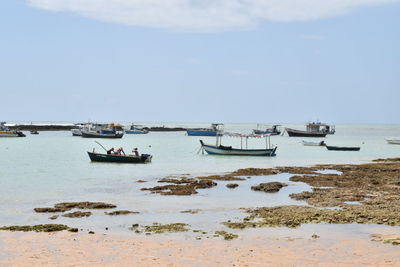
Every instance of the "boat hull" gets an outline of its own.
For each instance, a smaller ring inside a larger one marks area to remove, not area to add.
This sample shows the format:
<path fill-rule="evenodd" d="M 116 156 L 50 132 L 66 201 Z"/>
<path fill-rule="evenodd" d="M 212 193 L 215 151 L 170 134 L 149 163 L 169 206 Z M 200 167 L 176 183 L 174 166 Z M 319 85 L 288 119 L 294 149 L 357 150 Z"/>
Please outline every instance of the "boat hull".
<path fill-rule="evenodd" d="M 271 149 L 236 149 L 231 147 L 221 146 L 217 146 L 209 145 L 205 144 L 200 140 L 202 147 L 208 154 L 213 155 L 222 155 L 243 156 L 276 156 L 275 152 L 276 152 L 277 147 L 275 147 Z"/>
<path fill-rule="evenodd" d="M 122 133 L 104 133 L 90 132 L 82 131 L 82 137 L 87 138 L 122 138 L 124 134 Z"/>
<path fill-rule="evenodd" d="M 7 131 L 0 131 L 0 137 L 25 137 L 25 134 L 21 133 L 23 132 Z"/>
<path fill-rule="evenodd" d="M 388 144 L 395 144 L 400 145 L 400 138 L 398 139 L 391 139 L 387 138 L 386 141 Z"/>
<path fill-rule="evenodd" d="M 190 136 L 216 136 L 217 134 L 217 132 L 216 131 L 206 130 L 187 130 L 187 135 Z"/>
<path fill-rule="evenodd" d="M 152 156 L 147 154 L 143 154 L 139 157 L 132 156 L 114 155 L 108 154 L 104 154 L 92 152 L 88 152 L 89 158 L 94 162 L 100 162 L 121 163 L 129 163 L 133 164 L 140 163 L 147 163 L 151 162 L 152 158 Z"/>
<path fill-rule="evenodd" d="M 305 141 L 303 140 L 302 142 L 304 146 L 326 146 L 325 142 L 324 141 L 318 142 L 313 142 Z"/>
<path fill-rule="evenodd" d="M 327 133 L 323 132 L 311 132 L 299 130 L 292 129 L 290 128 L 285 128 L 286 131 L 290 137 L 320 137 L 318 138 L 326 137 Z"/>
<path fill-rule="evenodd" d="M 267 131 L 257 130 L 253 130 L 253 133 L 256 135 L 267 135 L 267 134 L 272 136 L 276 135 L 280 135 L 281 133 L 281 131 Z"/>
<path fill-rule="evenodd" d="M 330 146 L 326 146 L 327 149 L 333 151 L 360 151 L 360 147 L 344 147 Z"/>
<path fill-rule="evenodd" d="M 128 134 L 147 134 L 148 132 L 149 131 L 139 130 L 126 130 L 125 133 Z"/>

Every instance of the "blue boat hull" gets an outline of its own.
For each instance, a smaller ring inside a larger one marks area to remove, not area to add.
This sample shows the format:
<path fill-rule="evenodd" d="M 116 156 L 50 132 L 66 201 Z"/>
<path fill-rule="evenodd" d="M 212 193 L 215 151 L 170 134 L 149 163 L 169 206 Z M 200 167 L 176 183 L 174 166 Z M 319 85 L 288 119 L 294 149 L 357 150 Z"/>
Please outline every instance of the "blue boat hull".
<path fill-rule="evenodd" d="M 189 136 L 216 136 L 217 134 L 217 132 L 216 131 L 206 130 L 187 130 L 188 137 Z"/>

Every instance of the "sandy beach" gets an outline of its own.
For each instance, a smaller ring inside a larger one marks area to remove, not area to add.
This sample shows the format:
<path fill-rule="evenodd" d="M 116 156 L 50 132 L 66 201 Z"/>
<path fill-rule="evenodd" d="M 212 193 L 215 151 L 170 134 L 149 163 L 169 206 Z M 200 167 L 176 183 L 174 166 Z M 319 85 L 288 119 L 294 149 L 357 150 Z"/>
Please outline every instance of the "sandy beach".
<path fill-rule="evenodd" d="M 232 241 L 218 240 L 196 240 L 179 236 L 128 236 L 97 234 L 77 234 L 65 232 L 51 233 L 20 233 L 0 232 L 0 265 L 6 266 L 132 266 L 269 266 L 400 266 L 400 247 L 358 238 L 346 239 L 316 238 L 292 238 L 288 237 L 276 238 L 265 236 L 246 238 L 240 238 Z"/>

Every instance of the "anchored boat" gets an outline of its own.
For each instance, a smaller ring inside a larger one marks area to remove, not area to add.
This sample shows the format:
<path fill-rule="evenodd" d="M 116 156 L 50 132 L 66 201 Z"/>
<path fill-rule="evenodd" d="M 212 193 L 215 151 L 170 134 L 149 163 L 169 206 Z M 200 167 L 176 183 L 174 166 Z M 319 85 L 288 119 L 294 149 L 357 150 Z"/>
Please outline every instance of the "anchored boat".
<path fill-rule="evenodd" d="M 344 147 L 334 146 L 330 146 L 326 145 L 326 147 L 328 150 L 335 151 L 360 151 L 360 147 Z"/>
<path fill-rule="evenodd" d="M 129 129 L 125 130 L 125 133 L 128 134 L 147 134 L 149 131 L 145 129 L 139 128 L 133 124 L 132 124 Z"/>
<path fill-rule="evenodd" d="M 258 126 L 257 124 L 257 129 L 256 129 L 253 130 L 253 134 L 258 135 L 267 135 L 265 134 L 274 135 L 279 135 L 281 134 L 280 125 L 273 125 L 272 128 L 268 128 L 264 130 L 262 130 L 258 129 L 259 124 Z"/>
<path fill-rule="evenodd" d="M 314 123 L 308 123 L 306 126 L 306 130 L 298 130 L 290 128 L 285 128 L 285 130 L 291 138 L 292 137 L 326 137 L 327 134 L 334 134 L 335 132 L 335 128 L 334 126 L 318 122 Z"/>
<path fill-rule="evenodd" d="M 22 132 L 17 130 L 10 130 L 6 125 L 5 127 L 5 122 L 0 122 L 0 137 L 23 137 L 27 136 Z"/>
<path fill-rule="evenodd" d="M 187 135 L 190 136 L 216 136 L 220 134 L 221 134 L 222 130 L 223 124 L 217 123 L 215 123 L 211 125 L 211 128 L 207 129 L 195 129 L 187 130 Z"/>
<path fill-rule="evenodd" d="M 215 155 L 224 155 L 247 156 L 276 156 L 277 146 L 271 146 L 270 139 L 270 135 L 266 136 L 266 149 L 248 149 L 247 146 L 247 139 L 252 136 L 240 135 L 241 139 L 241 145 L 243 144 L 242 139 L 246 137 L 246 147 L 244 150 L 242 145 L 241 148 L 234 148 L 231 146 L 225 146 L 221 145 L 221 140 L 222 136 L 217 136 L 216 145 L 212 145 L 206 144 L 201 140 L 200 141 L 202 151 L 206 151 L 208 154 Z"/>
<path fill-rule="evenodd" d="M 118 124 L 111 124 L 104 126 L 103 124 L 100 129 L 96 130 L 90 129 L 82 129 L 81 131 L 82 137 L 87 138 L 122 138 L 124 134 L 124 132 L 122 126 Z"/>
<path fill-rule="evenodd" d="M 326 146 L 326 143 L 323 141 L 319 142 L 315 142 L 305 141 L 303 140 L 302 142 L 304 146 Z"/>
<path fill-rule="evenodd" d="M 386 138 L 386 142 L 389 144 L 395 144 L 400 145 L 400 137 L 389 137 L 391 138 Z"/>

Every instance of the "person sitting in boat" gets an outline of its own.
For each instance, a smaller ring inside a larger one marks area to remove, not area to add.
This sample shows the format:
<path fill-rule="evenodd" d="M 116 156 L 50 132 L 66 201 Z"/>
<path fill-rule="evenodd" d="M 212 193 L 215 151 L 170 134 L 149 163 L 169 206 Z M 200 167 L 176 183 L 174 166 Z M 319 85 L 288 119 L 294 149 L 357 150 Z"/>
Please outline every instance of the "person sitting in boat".
<path fill-rule="evenodd" d="M 119 147 L 115 152 L 114 154 L 117 155 L 123 155 L 121 154 L 125 155 L 125 153 L 122 147 Z"/>
<path fill-rule="evenodd" d="M 114 155 L 114 148 L 110 148 L 112 149 L 107 150 L 107 154 L 109 155 L 113 153 Z"/>
<path fill-rule="evenodd" d="M 136 157 L 139 157 L 138 148 L 134 148 L 132 151 Z"/>

